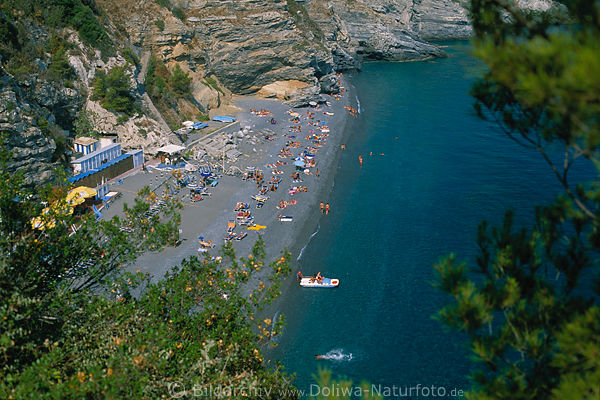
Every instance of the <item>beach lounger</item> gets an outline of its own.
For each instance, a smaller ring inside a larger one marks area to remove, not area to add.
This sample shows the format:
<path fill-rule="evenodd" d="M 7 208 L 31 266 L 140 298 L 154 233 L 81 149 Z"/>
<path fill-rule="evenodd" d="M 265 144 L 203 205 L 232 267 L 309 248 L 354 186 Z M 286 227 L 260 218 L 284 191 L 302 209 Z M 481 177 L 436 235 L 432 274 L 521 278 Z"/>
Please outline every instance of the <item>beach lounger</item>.
<path fill-rule="evenodd" d="M 234 237 L 235 239 L 236 234 L 233 232 L 229 232 L 224 238 L 225 241 L 229 241 L 233 239 Z"/>
<path fill-rule="evenodd" d="M 249 204 L 247 203 L 241 202 L 237 202 L 236 207 L 235 205 L 234 211 L 240 211 L 249 209 Z"/>
<path fill-rule="evenodd" d="M 284 216 L 278 215 L 277 218 L 282 222 L 292 222 L 293 220 L 293 216 Z"/>
<path fill-rule="evenodd" d="M 232 232 L 235 229 L 236 223 L 235 221 L 229 221 L 227 226 L 227 230 L 228 232 Z"/>
<path fill-rule="evenodd" d="M 247 235 L 247 233 L 246 232 L 242 232 L 240 233 L 236 235 L 235 235 L 234 239 L 236 240 L 240 240 L 244 239 Z"/>
<path fill-rule="evenodd" d="M 216 187 L 218 183 L 218 182 L 219 181 L 215 180 L 211 182 L 210 186 L 212 187 Z"/>
<path fill-rule="evenodd" d="M 254 224 L 254 220 L 251 216 L 250 218 L 247 218 L 239 220 L 238 223 L 241 227 L 243 225 L 245 226 L 249 226 Z"/>
<path fill-rule="evenodd" d="M 202 239 L 198 241 L 203 248 L 212 248 L 216 246 L 212 243 L 212 240 L 208 241 Z"/>

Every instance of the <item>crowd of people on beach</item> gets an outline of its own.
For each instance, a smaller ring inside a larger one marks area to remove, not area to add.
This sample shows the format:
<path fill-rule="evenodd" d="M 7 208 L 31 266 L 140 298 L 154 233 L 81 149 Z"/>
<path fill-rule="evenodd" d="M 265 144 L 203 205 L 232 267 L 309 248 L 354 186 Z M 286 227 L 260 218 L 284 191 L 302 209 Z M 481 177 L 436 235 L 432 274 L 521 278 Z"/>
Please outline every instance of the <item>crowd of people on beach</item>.
<path fill-rule="evenodd" d="M 326 144 L 331 132 L 326 120 L 335 114 L 316 105 L 303 111 L 289 110 L 288 125 L 280 128 L 283 136 L 287 138 L 278 152 L 273 155 L 277 161 L 266 163 L 262 166 L 248 167 L 243 174 L 242 179 L 256 184 L 257 193 L 251 196 L 256 202 L 256 208 L 261 208 L 267 204 L 269 197 L 273 197 L 279 190 L 279 186 L 289 184 L 287 191 L 283 196 L 279 195 L 274 206 L 276 212 L 293 211 L 296 205 L 302 201 L 302 193 L 308 192 L 311 180 L 318 179 L 319 173 L 317 158 L 320 150 Z M 257 231 L 267 226 L 257 225 L 249 203 L 243 202 L 237 202 L 233 210 L 234 214 L 227 224 L 225 240 L 242 240 L 246 235 L 246 230 L 258 227 Z M 269 117 L 272 124 L 276 123 L 273 115 L 269 109 L 249 109 L 251 114 L 257 117 Z M 319 205 L 319 212 L 323 215 L 328 215 L 332 209 L 328 201 L 321 201 Z M 293 220 L 293 216 L 277 214 L 277 218 L 282 224 Z M 356 118 L 359 111 L 347 105 L 346 111 Z M 312 278 L 316 283 L 324 278 L 319 273 Z M 344 90 L 341 86 L 341 93 L 333 97 L 341 100 Z M 243 232 L 235 233 L 242 226 Z M 340 148 L 346 149 L 343 143 Z M 342 85 L 340 80 L 337 85 Z M 210 243 L 203 240 L 204 244 Z"/>

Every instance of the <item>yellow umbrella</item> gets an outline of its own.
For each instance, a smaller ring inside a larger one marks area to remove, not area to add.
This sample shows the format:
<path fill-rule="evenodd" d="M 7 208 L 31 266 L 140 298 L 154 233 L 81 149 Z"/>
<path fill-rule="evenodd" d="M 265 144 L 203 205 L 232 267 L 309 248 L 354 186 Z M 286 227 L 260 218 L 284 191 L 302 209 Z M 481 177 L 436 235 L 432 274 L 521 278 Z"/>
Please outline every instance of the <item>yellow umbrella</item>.
<path fill-rule="evenodd" d="M 55 219 L 43 221 L 42 217 L 43 215 L 47 215 L 50 213 L 51 209 L 55 212 L 61 215 L 69 215 L 73 213 L 73 208 L 69 206 L 65 206 L 62 208 L 58 208 L 59 206 L 54 202 L 51 207 L 47 207 L 42 210 L 42 216 L 40 216 L 32 219 L 30 222 L 33 228 L 42 230 L 49 229 L 53 228 L 56 224 Z"/>
<path fill-rule="evenodd" d="M 97 195 L 96 190 L 83 186 L 81 186 L 76 188 L 69 191 L 66 197 L 66 200 L 69 205 L 75 205 L 82 204 L 86 198 L 92 197 Z"/>

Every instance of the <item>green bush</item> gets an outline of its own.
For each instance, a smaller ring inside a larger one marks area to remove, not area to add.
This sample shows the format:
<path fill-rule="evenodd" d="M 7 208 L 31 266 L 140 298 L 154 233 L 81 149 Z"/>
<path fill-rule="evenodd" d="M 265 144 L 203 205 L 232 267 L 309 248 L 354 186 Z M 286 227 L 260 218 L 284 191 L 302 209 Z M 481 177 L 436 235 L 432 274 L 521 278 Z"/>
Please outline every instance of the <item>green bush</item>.
<path fill-rule="evenodd" d="M 51 62 L 48 69 L 49 77 L 56 80 L 68 80 L 74 76 L 74 71 L 68 60 L 65 44 L 66 43 L 55 35 L 50 41 L 51 57 Z"/>
<path fill-rule="evenodd" d="M 20 20 L 24 20 L 28 17 L 38 20 L 42 19 L 43 24 L 55 28 L 72 27 L 77 30 L 82 41 L 91 46 L 100 49 L 103 53 L 110 54 L 113 50 L 113 45 L 111 40 L 97 17 L 98 10 L 95 6 L 94 1 L 86 0 L 3 0 L 0 3 L 0 9 L 8 15 L 16 12 L 20 13 Z M 0 42 L 5 44 L 9 41 L 2 39 L 2 32 L 10 32 L 11 28 L 7 23 L 3 23 L 4 18 L 0 16 Z M 13 32 L 11 37 L 15 37 Z"/>
<path fill-rule="evenodd" d="M 18 30 L 14 23 L 10 20 L 8 16 L 3 13 L 0 13 L 0 54 L 2 54 L 3 58 L 7 58 L 11 54 L 20 47 L 18 40 Z"/>
<path fill-rule="evenodd" d="M 169 80 L 169 83 L 175 94 L 181 97 L 190 94 L 191 90 L 190 89 L 190 84 L 192 79 L 188 77 L 188 74 L 183 72 L 177 64 Z"/>
<path fill-rule="evenodd" d="M 0 281 L 2 292 L 0 299 L 0 397 L 7 399 L 158 399 L 185 396 L 173 383 L 179 381 L 190 391 L 194 385 L 268 389 L 262 399 L 296 399 L 289 377 L 276 368 L 267 368 L 262 352 L 282 330 L 282 317 L 274 320 L 259 318 L 259 311 L 279 295 L 280 279 L 289 273 L 290 253 L 269 264 L 265 260 L 264 243 L 260 237 L 248 258 L 237 258 L 231 245 L 224 246 L 218 259 L 192 257 L 166 272 L 164 279 L 154 283 L 139 271 L 135 274 L 124 272 L 124 268 L 143 253 L 157 250 L 177 240 L 181 204 L 173 199 L 166 199 L 166 206 L 159 214 L 148 218 L 146 213 L 159 198 L 148 187 L 140 190 L 131 207 L 124 205 L 122 216 L 96 223 L 93 216 L 64 212 L 67 185 L 26 189 L 22 175 L 6 169 L 9 158 L 0 143 Z M 252 273 L 260 270 L 269 276 L 250 293 L 246 293 Z M 44 226 L 40 229 L 33 229 L 30 221 L 38 216 Z M 51 205 L 47 214 L 43 214 L 39 199 Z M 81 226 L 72 236 L 69 227 L 76 223 Z"/>
<path fill-rule="evenodd" d="M 134 99 L 129 75 L 125 72 L 125 66 L 120 66 L 112 69 L 107 75 L 100 71 L 98 71 L 93 83 L 93 94 L 92 99 L 99 100 L 104 108 L 111 111 L 122 112 L 130 116 L 135 112 Z"/>
<path fill-rule="evenodd" d="M 171 11 L 174 16 L 182 21 L 184 21 L 186 18 L 185 12 L 181 8 L 177 7 L 174 7 Z"/>
<path fill-rule="evenodd" d="M 100 137 L 99 132 L 95 131 L 91 120 L 86 110 L 81 110 L 78 115 L 74 123 L 75 137 L 83 137 L 81 136 L 97 138 Z"/>
<path fill-rule="evenodd" d="M 122 52 L 123 57 L 129 62 L 133 65 L 136 66 L 140 65 L 140 61 L 136 54 L 130 49 L 124 49 Z"/>
<path fill-rule="evenodd" d="M 155 2 L 159 5 L 168 9 L 171 9 L 171 5 L 170 0 L 155 0 Z"/>
<path fill-rule="evenodd" d="M 210 86 L 211 87 L 219 92 L 224 95 L 224 93 L 222 89 L 220 88 L 215 79 L 210 77 L 206 77 L 204 82 L 206 86 Z"/>
<path fill-rule="evenodd" d="M 157 20 L 156 19 L 155 24 L 161 32 L 164 30 L 165 25 L 163 20 Z"/>

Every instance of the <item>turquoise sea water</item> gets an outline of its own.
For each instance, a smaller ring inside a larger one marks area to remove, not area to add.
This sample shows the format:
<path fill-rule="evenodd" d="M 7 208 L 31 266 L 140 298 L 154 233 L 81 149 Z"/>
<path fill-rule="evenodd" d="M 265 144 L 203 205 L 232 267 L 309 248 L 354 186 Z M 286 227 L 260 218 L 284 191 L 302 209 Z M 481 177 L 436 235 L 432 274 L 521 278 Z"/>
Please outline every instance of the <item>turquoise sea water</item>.
<path fill-rule="evenodd" d="M 297 386 L 307 392 L 319 365 L 356 382 L 367 380 L 375 384 L 404 387 L 420 385 L 443 387 L 450 393 L 452 388 L 467 389 L 467 376 L 471 367 L 463 337 L 447 330 L 431 317 L 447 300 L 430 285 L 435 276 L 432 266 L 440 257 L 453 251 L 465 260 L 474 255 L 477 225 L 483 218 L 495 224 L 500 222 L 506 208 L 513 207 L 519 224 L 532 222 L 533 205 L 549 201 L 560 191 L 559 185 L 540 155 L 517 145 L 490 124 L 478 119 L 472 112 L 472 99 L 467 93 L 476 70 L 482 67 L 468 55 L 466 44 L 453 43 L 447 49 L 449 58 L 427 62 L 367 64 L 363 71 L 352 78 L 362 111 L 359 118 L 350 124 L 352 131 L 338 165 L 333 192 L 328 200 L 333 210 L 329 216 L 321 218 L 319 229 L 303 252 L 299 262 L 305 275 L 321 272 L 325 276 L 341 278 L 340 288 L 323 290 L 292 287 L 278 311 L 287 317 L 287 327 L 272 358 L 281 360 L 288 371 L 298 373 Z M 329 355 L 327 360 L 315 360 L 315 354 Z M 361 168 L 358 162 L 359 154 L 365 159 Z"/>

